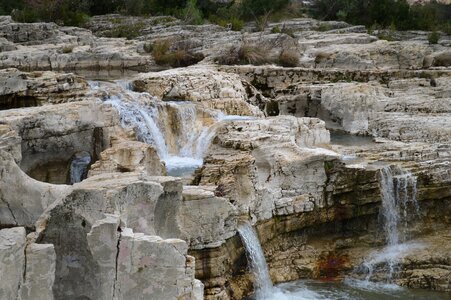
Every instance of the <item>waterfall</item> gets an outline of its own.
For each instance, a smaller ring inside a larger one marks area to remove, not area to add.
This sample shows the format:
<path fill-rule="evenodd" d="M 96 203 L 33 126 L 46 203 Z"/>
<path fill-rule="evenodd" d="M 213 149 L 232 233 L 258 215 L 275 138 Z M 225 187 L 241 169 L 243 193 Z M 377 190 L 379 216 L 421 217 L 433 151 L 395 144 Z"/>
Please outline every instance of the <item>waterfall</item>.
<path fill-rule="evenodd" d="M 419 208 L 416 196 L 417 191 L 416 186 L 416 177 L 402 169 L 398 168 L 394 170 L 390 167 L 385 167 L 380 170 L 381 183 L 382 211 L 382 214 L 384 221 L 384 229 L 386 236 L 387 245 L 391 246 L 396 245 L 406 240 L 406 234 L 405 232 L 409 218 L 409 206 L 413 206 L 417 213 Z M 393 174 L 394 171 L 398 173 L 398 175 Z"/>
<path fill-rule="evenodd" d="M 273 286 L 270 278 L 268 269 L 264 255 L 259 241 L 256 233 L 251 225 L 247 223 L 245 223 L 238 228 L 238 231 L 246 250 L 246 255 L 250 266 L 250 270 L 254 277 L 254 284 L 256 291 L 255 290 L 257 300 L 271 299 L 273 292 Z"/>
<path fill-rule="evenodd" d="M 192 102 L 178 101 L 171 101 L 165 102 L 153 100 L 148 93 L 137 93 L 130 90 L 130 85 L 126 82 L 117 82 L 120 93 L 109 96 L 105 102 L 110 104 L 119 112 L 122 127 L 134 128 L 138 140 L 153 145 L 156 149 L 161 160 L 165 162 L 168 175 L 177 176 L 183 176 L 191 174 L 194 170 L 202 165 L 204 154 L 207 150 L 215 134 L 217 126 L 214 125 L 222 118 L 222 114 L 209 113 L 205 115 L 216 121 L 210 126 L 205 125 L 202 118 L 198 116 L 198 106 Z M 93 89 L 99 89 L 98 85 L 91 83 Z"/>
<path fill-rule="evenodd" d="M 410 249 L 415 248 L 422 247 L 422 245 L 410 243 L 406 243 L 408 222 L 411 218 L 417 215 L 419 211 L 419 207 L 416 196 L 417 192 L 417 181 L 415 176 L 408 172 L 398 167 L 391 167 L 387 166 L 380 170 L 380 187 L 382 202 L 382 206 L 380 212 L 380 216 L 383 222 L 383 226 L 386 242 L 386 247 L 380 251 L 371 253 L 359 268 L 359 271 L 366 274 L 364 282 L 359 283 L 360 287 L 369 286 L 371 280 L 377 267 L 385 265 L 388 269 L 385 273 L 385 280 L 389 283 L 392 279 L 399 261 Z"/>
<path fill-rule="evenodd" d="M 136 102 L 125 101 L 120 95 L 110 97 L 106 102 L 110 104 L 119 112 L 121 120 L 121 125 L 124 127 L 135 127 L 137 137 L 140 141 L 151 144 L 155 147 L 160 158 L 163 160 L 169 155 L 163 134 L 157 125 L 154 120 L 158 114 L 158 110 L 154 107 L 148 107 Z"/>
<path fill-rule="evenodd" d="M 76 153 L 70 165 L 70 184 L 72 184 L 80 182 L 85 178 L 89 164 L 91 163 L 91 158 L 88 152 L 80 152 L 80 153 Z"/>

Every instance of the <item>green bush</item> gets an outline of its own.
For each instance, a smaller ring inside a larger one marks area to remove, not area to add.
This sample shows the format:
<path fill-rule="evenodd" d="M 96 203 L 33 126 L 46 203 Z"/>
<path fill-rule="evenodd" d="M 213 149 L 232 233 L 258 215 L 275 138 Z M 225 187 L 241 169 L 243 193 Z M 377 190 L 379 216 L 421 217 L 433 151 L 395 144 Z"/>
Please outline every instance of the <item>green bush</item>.
<path fill-rule="evenodd" d="M 238 18 L 234 17 L 233 16 L 230 20 L 231 28 L 233 31 L 241 31 L 243 28 L 245 23 L 244 22 L 244 21 Z"/>
<path fill-rule="evenodd" d="M 271 33 L 281 33 L 281 29 L 277 26 L 276 26 L 271 29 Z"/>
<path fill-rule="evenodd" d="M 144 29 L 145 25 L 143 22 L 138 22 L 133 24 L 127 25 L 119 25 L 115 27 L 111 30 L 104 32 L 103 36 L 107 37 L 116 38 L 120 38 L 133 39 L 141 35 L 141 31 Z"/>
<path fill-rule="evenodd" d="M 342 20 L 353 24 L 366 25 L 368 29 L 374 24 L 378 24 L 383 28 L 388 28 L 391 24 L 395 25 L 397 29 L 402 30 L 416 29 L 417 30 L 433 30 L 438 27 L 438 30 L 446 30 L 451 22 L 451 5 L 440 4 L 434 1 L 428 4 L 410 6 L 406 0 L 379 0 L 375 1 L 361 0 L 317 0 L 314 5 L 311 14 L 315 17 L 322 20 Z"/>
<path fill-rule="evenodd" d="M 199 25 L 204 23 L 203 16 L 202 18 L 202 13 L 198 8 L 196 5 L 196 0 L 188 0 L 187 4 L 186 2 L 186 6 L 181 12 L 181 18 L 186 24 Z"/>
<path fill-rule="evenodd" d="M 23 4 L 24 6 L 23 0 L 1 0 L 0 3 L 0 15 L 7 15 L 11 14 L 12 11 L 18 9 L 23 9 Z"/>
<path fill-rule="evenodd" d="M 431 32 L 428 36 L 428 40 L 430 44 L 437 44 L 441 36 L 439 35 L 441 34 L 436 31 Z"/>
<path fill-rule="evenodd" d="M 210 22 L 226 28 L 230 27 L 231 30 L 236 31 L 241 31 L 244 26 L 244 21 L 240 19 L 235 17 L 231 17 L 230 19 L 225 19 L 221 18 L 216 15 L 212 15 L 209 19 Z"/>

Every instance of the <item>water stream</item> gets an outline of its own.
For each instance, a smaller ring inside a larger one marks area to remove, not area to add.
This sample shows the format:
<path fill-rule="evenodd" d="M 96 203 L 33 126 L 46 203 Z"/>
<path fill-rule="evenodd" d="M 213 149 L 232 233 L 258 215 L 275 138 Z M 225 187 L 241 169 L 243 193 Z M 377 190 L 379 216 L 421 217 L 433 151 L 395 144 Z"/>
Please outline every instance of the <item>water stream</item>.
<path fill-rule="evenodd" d="M 254 280 L 255 295 L 257 300 L 264 300 L 271 299 L 273 292 L 273 287 L 272 282 L 270 278 L 268 267 L 265 259 L 264 254 L 257 235 L 252 226 L 248 223 L 245 223 L 238 228 L 239 234 L 244 245 L 246 250 L 246 254 L 248 261 L 250 270 L 253 276 Z"/>
<path fill-rule="evenodd" d="M 146 93 L 137 93 L 130 90 L 130 85 L 123 80 L 115 83 L 120 92 L 109 96 L 105 103 L 110 104 L 120 113 L 122 127 L 134 129 L 138 140 L 154 146 L 161 160 L 165 162 L 168 175 L 181 177 L 189 175 L 203 163 L 203 157 L 209 146 L 216 132 L 218 122 L 230 119 L 234 116 L 227 116 L 217 111 L 201 109 L 194 103 L 186 101 L 157 101 Z M 99 83 L 90 83 L 93 89 L 99 89 Z"/>
<path fill-rule="evenodd" d="M 415 218 L 419 212 L 419 207 L 416 196 L 417 192 L 417 184 L 416 177 L 410 173 L 398 167 L 385 166 L 380 171 L 380 185 L 382 204 L 380 215 L 383 222 L 383 226 L 386 242 L 386 246 L 380 251 L 376 251 L 370 254 L 359 268 L 358 272 L 366 274 L 364 281 L 359 284 L 366 285 L 372 285 L 371 281 L 376 269 L 382 270 L 385 278 L 381 278 L 380 271 L 378 277 L 379 282 L 382 279 L 386 284 L 390 284 L 397 269 L 399 261 L 412 250 L 423 247 L 423 245 L 416 243 L 407 242 L 408 238 L 407 230 L 409 221 Z"/>

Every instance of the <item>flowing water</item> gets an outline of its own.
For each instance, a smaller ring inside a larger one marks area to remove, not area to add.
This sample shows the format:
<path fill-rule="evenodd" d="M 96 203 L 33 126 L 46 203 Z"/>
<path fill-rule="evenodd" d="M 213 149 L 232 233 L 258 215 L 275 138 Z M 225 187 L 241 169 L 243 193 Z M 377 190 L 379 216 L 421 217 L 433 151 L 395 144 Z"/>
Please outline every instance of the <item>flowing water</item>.
<path fill-rule="evenodd" d="M 352 284 L 348 283 L 307 280 L 303 280 L 281 284 L 274 287 L 273 292 L 267 300 L 445 300 L 450 299 L 449 295 L 445 293 L 410 289 L 403 288 L 396 285 L 379 284 L 375 283 L 370 286 L 362 286 L 357 282 Z"/>
<path fill-rule="evenodd" d="M 254 277 L 255 294 L 249 299 L 264 300 L 318 300 L 322 299 L 341 300 L 373 300 L 388 299 L 415 300 L 426 299 L 435 300 L 450 299 L 449 295 L 445 293 L 420 290 L 406 289 L 390 282 L 400 259 L 412 250 L 423 247 L 423 245 L 405 241 L 408 237 L 405 230 L 409 221 L 417 215 L 419 210 L 416 195 L 416 177 L 402 169 L 395 167 L 386 167 L 380 170 L 381 182 L 381 192 L 382 202 L 381 215 L 384 225 L 387 246 L 380 251 L 375 252 L 368 256 L 359 268 L 365 275 L 363 280 L 348 278 L 343 282 L 329 282 L 309 280 L 302 280 L 273 286 L 269 276 L 268 268 L 256 233 L 249 224 L 242 225 L 238 230 L 245 247 L 251 273 Z M 375 269 L 385 272 L 385 282 L 371 282 Z"/>
<path fill-rule="evenodd" d="M 115 84 L 122 92 L 109 96 L 105 103 L 110 104 L 119 112 L 123 128 L 134 128 L 138 140 L 153 145 L 156 149 L 161 160 L 165 162 L 168 175 L 175 176 L 187 176 L 203 164 L 203 157 L 215 135 L 218 122 L 225 120 L 243 119 L 238 116 L 226 116 L 219 112 L 199 109 L 196 104 L 186 101 L 157 101 L 146 93 L 137 93 L 130 90 L 130 85 L 125 81 L 120 81 Z M 90 86 L 94 89 L 99 89 L 99 83 L 92 82 Z"/>
<path fill-rule="evenodd" d="M 388 300 L 392 299 L 405 300 L 442 300 L 449 299 L 449 296 L 445 293 L 421 290 L 407 289 L 394 284 L 370 282 L 363 280 L 348 279 L 344 282 L 338 282 L 311 280 L 301 280 L 273 286 L 270 278 L 267 264 L 258 237 L 256 233 L 250 224 L 246 223 L 237 228 L 245 249 L 251 274 L 253 275 L 255 291 L 254 295 L 247 299 L 264 300 Z"/>
<path fill-rule="evenodd" d="M 245 247 L 250 270 L 253 275 L 254 279 L 254 283 L 256 299 L 261 300 L 271 299 L 273 292 L 273 286 L 270 278 L 267 264 L 257 235 L 252 226 L 247 223 L 245 223 L 238 228 L 241 239 Z"/>
<path fill-rule="evenodd" d="M 386 166 L 380 170 L 380 179 L 382 204 L 380 215 L 382 219 L 386 242 L 386 246 L 382 250 L 371 253 L 357 269 L 356 274 L 365 274 L 365 279 L 359 284 L 370 286 L 374 284 L 371 281 L 376 271 L 378 274 L 378 281 L 383 280 L 386 284 L 390 284 L 397 269 L 399 261 L 404 257 L 412 250 L 424 247 L 422 244 L 407 242 L 408 238 L 407 230 L 410 221 L 416 218 L 419 212 L 419 207 L 416 196 L 417 192 L 417 184 L 416 177 L 410 173 L 398 167 L 394 167 Z"/>

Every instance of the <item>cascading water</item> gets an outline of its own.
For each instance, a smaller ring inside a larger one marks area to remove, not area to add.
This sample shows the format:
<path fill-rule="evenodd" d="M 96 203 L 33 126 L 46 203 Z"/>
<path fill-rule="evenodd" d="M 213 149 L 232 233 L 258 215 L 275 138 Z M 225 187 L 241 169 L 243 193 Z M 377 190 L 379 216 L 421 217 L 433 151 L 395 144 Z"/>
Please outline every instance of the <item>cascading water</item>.
<path fill-rule="evenodd" d="M 399 168 L 393 169 L 389 167 L 385 167 L 380 170 L 381 181 L 382 213 L 384 220 L 384 230 L 386 235 L 387 245 L 396 245 L 406 240 L 406 229 L 407 223 L 410 217 L 409 211 L 411 211 L 413 207 L 417 213 L 419 208 L 416 196 L 417 191 L 416 184 L 417 186 L 416 177 L 411 174 L 411 173 Z M 397 172 L 398 174 L 394 176 L 393 172 Z"/>
<path fill-rule="evenodd" d="M 408 222 L 419 213 L 419 208 L 416 196 L 417 192 L 417 182 L 416 177 L 409 172 L 397 167 L 387 167 L 380 169 L 380 185 L 382 204 L 380 215 L 383 221 L 383 225 L 387 246 L 380 251 L 372 253 L 368 256 L 358 270 L 358 274 L 362 272 L 366 274 L 364 282 L 358 282 L 358 285 L 362 287 L 371 287 L 370 281 L 372 278 L 376 269 L 382 266 L 386 266 L 385 279 L 386 283 L 390 283 L 396 270 L 399 261 L 410 249 L 422 247 L 421 245 L 412 243 L 406 243 Z M 353 284 L 357 283 L 351 280 Z"/>
<path fill-rule="evenodd" d="M 122 126 L 127 127 L 131 127 L 135 129 L 138 140 L 151 144 L 155 147 L 159 156 L 165 163 L 169 175 L 176 176 L 184 176 L 190 174 L 203 163 L 203 156 L 208 148 L 217 128 L 216 123 L 224 118 L 222 114 L 217 112 L 210 112 L 209 117 L 214 120 L 213 124 L 208 126 L 202 123 L 202 118 L 198 118 L 198 109 L 196 105 L 190 102 L 180 101 L 171 101 L 167 102 L 155 101 L 148 93 L 137 93 L 130 90 L 130 86 L 127 82 L 122 81 L 117 83 L 120 93 L 110 96 L 106 102 L 110 104 L 119 112 L 121 120 Z M 99 88 L 98 84 L 90 83 L 95 90 Z M 169 120 L 173 120 L 171 124 L 165 123 Z M 176 129 L 176 133 L 172 132 Z"/>
<path fill-rule="evenodd" d="M 250 266 L 250 270 L 254 277 L 254 282 L 256 298 L 258 300 L 266 300 L 272 297 L 273 290 L 273 286 L 270 278 L 268 269 L 264 255 L 259 241 L 255 231 L 251 225 L 246 223 L 237 228 L 239 233 L 246 250 L 246 254 Z"/>

